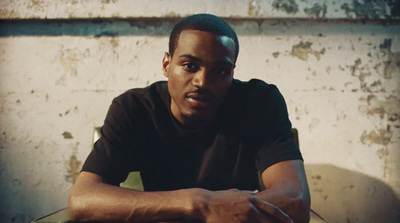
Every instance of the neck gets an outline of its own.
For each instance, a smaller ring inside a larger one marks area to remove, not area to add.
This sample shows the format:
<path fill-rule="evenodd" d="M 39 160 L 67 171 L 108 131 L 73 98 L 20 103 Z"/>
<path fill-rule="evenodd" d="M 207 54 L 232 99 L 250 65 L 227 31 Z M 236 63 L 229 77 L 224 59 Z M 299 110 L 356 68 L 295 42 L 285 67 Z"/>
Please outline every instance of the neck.
<path fill-rule="evenodd" d="M 193 117 L 183 116 L 179 119 L 175 117 L 176 121 L 180 124 L 182 128 L 189 130 L 200 130 L 205 128 L 211 124 L 212 120 L 206 120 L 200 117 Z"/>

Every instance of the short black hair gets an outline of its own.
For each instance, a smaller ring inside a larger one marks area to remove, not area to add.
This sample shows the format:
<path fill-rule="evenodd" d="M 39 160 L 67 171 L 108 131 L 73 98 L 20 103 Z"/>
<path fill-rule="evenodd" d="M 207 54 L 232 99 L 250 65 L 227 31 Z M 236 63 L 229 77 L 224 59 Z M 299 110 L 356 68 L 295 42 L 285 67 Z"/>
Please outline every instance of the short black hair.
<path fill-rule="evenodd" d="M 236 61 L 239 51 L 239 44 L 237 36 L 235 32 L 230 25 L 220 18 L 214 15 L 208 14 L 196 14 L 185 18 L 176 24 L 173 29 L 170 35 L 169 44 L 169 54 L 172 56 L 176 48 L 178 43 L 179 37 L 182 31 L 189 30 L 196 30 L 210 32 L 219 35 L 226 36 L 234 40 L 235 46 L 235 59 Z"/>

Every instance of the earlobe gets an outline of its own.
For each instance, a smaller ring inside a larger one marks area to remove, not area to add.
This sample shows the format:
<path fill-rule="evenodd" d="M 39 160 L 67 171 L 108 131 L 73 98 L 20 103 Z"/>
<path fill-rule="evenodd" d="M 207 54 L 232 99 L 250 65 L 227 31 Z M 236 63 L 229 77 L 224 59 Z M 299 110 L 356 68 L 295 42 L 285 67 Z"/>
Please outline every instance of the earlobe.
<path fill-rule="evenodd" d="M 162 61 L 162 66 L 163 72 L 165 77 L 168 77 L 168 74 L 170 62 L 171 58 L 169 53 L 167 52 L 165 52 L 164 57 Z"/>

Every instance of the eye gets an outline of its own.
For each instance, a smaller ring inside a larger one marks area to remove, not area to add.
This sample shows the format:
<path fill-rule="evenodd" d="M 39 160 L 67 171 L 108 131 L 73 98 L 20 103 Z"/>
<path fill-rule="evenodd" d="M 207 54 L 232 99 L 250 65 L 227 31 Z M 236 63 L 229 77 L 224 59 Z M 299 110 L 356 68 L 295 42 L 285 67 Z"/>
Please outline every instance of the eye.
<path fill-rule="evenodd" d="M 229 74 L 230 74 L 230 69 L 226 68 L 216 68 L 214 71 L 214 73 L 218 76 L 223 76 Z"/>
<path fill-rule="evenodd" d="M 183 64 L 183 69 L 189 72 L 194 72 L 198 70 L 198 66 L 196 64 L 189 62 Z"/>

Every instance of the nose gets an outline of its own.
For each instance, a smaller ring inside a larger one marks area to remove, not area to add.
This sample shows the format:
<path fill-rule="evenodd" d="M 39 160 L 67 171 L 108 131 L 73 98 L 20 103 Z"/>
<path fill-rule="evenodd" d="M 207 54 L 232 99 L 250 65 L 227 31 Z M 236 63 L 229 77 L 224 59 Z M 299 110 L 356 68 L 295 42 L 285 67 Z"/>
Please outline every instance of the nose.
<path fill-rule="evenodd" d="M 207 73 L 206 69 L 202 69 L 197 72 L 196 73 L 193 78 L 192 82 L 195 87 L 200 88 L 208 88 L 211 83 L 211 81 L 209 75 Z"/>

